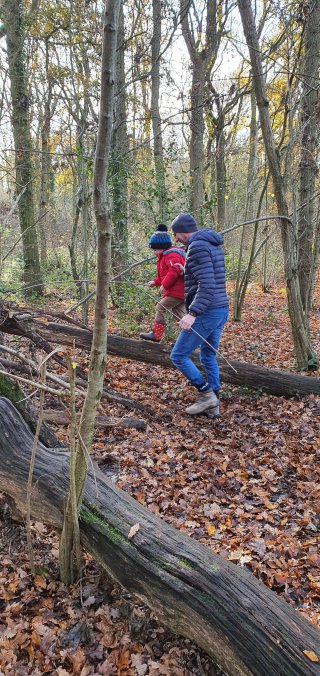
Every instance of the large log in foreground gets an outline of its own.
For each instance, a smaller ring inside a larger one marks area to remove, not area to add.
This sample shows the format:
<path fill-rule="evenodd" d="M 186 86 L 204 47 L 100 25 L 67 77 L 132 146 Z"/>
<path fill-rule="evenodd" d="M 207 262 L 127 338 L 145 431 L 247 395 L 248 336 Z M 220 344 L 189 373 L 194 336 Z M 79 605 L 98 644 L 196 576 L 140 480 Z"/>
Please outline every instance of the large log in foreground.
<path fill-rule="evenodd" d="M 84 545 L 111 575 L 116 580 L 155 611 L 162 622 L 175 632 L 191 639 L 202 648 L 230 675 L 299 676 L 319 674 L 319 664 L 311 662 L 310 657 L 320 656 L 320 632 L 284 601 L 255 579 L 252 574 L 212 553 L 209 549 L 184 535 L 150 512 L 106 479 L 99 469 L 95 468 L 95 479 L 89 474 L 86 484 L 84 501 L 80 516 L 81 539 Z M 0 490 L 11 498 L 22 518 L 25 514 L 26 486 L 33 437 L 23 420 L 8 400 L 0 398 Z M 39 445 L 37 450 L 32 499 L 32 514 L 34 518 L 60 529 L 66 500 L 69 454 L 51 450 Z M 134 524 L 141 524 L 137 533 L 129 540 L 128 533 Z"/>
<path fill-rule="evenodd" d="M 311 393 L 320 394 L 320 378 L 299 375 L 286 371 L 261 367 L 244 362 L 229 359 L 231 366 L 222 358 L 218 358 L 222 382 L 260 389 L 271 394 L 282 396 L 301 395 Z M 108 353 L 114 355 L 165 367 L 173 368 L 169 355 L 170 351 L 168 346 L 161 345 L 146 341 L 140 341 L 122 337 L 114 334 L 108 334 Z M 44 324 L 37 322 L 35 326 L 40 335 L 51 342 L 72 345 L 74 340 L 78 348 L 90 349 L 92 336 L 91 330 L 83 330 L 76 327 L 52 323 Z M 195 361 L 200 363 L 196 356 Z"/>

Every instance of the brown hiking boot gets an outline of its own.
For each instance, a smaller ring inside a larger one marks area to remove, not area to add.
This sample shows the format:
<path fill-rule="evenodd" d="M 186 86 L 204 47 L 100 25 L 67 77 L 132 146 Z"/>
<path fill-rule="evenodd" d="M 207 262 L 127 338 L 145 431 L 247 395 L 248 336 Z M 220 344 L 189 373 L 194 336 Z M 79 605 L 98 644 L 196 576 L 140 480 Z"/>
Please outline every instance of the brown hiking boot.
<path fill-rule="evenodd" d="M 214 392 L 211 390 L 207 392 L 199 392 L 198 397 L 195 403 L 185 409 L 185 412 L 190 415 L 196 415 L 204 412 L 210 409 L 210 413 L 219 416 L 219 401 L 217 397 Z"/>

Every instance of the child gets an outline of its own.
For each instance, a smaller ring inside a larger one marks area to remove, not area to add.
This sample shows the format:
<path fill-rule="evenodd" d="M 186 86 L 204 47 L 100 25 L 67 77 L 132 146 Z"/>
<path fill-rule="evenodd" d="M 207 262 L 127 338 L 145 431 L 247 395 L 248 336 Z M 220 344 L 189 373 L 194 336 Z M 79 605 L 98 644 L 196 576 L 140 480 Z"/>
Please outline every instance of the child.
<path fill-rule="evenodd" d="M 156 232 L 149 238 L 149 246 L 155 253 L 157 257 L 157 275 L 153 280 L 148 283 L 148 287 L 160 286 L 161 300 L 157 303 L 155 316 L 151 331 L 147 333 L 141 333 L 140 337 L 146 340 L 150 340 L 159 343 L 166 329 L 165 310 L 170 310 L 178 321 L 185 315 L 186 311 L 184 303 L 184 280 L 181 271 L 184 266 L 186 255 L 182 248 L 172 246 L 171 238 L 165 224 L 158 224 Z"/>

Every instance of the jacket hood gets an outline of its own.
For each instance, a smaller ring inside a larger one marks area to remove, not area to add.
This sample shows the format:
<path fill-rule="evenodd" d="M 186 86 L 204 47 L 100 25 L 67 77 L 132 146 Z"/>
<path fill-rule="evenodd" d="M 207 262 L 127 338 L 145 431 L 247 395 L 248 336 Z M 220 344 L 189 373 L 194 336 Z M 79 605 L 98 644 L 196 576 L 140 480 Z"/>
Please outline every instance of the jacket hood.
<path fill-rule="evenodd" d="M 222 245 L 224 240 L 223 236 L 218 233 L 210 228 L 205 228 L 198 231 L 192 235 L 189 241 L 190 243 L 196 240 L 203 240 L 209 243 L 214 246 L 218 246 Z"/>

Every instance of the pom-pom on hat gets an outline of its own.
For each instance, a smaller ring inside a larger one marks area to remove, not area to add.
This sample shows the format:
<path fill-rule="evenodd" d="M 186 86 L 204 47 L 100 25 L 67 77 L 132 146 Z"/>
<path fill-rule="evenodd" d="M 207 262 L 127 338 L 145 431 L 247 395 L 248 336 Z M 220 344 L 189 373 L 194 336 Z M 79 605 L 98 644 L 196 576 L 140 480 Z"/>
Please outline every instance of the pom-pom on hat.
<path fill-rule="evenodd" d="M 192 233 L 198 230 L 197 224 L 194 218 L 191 214 L 187 213 L 181 213 L 175 218 L 171 224 L 171 228 L 174 234 L 179 233 Z"/>
<path fill-rule="evenodd" d="M 155 232 L 149 239 L 149 245 L 152 249 L 159 250 L 166 250 L 172 246 L 172 241 L 166 225 L 161 223 L 157 227 Z"/>

